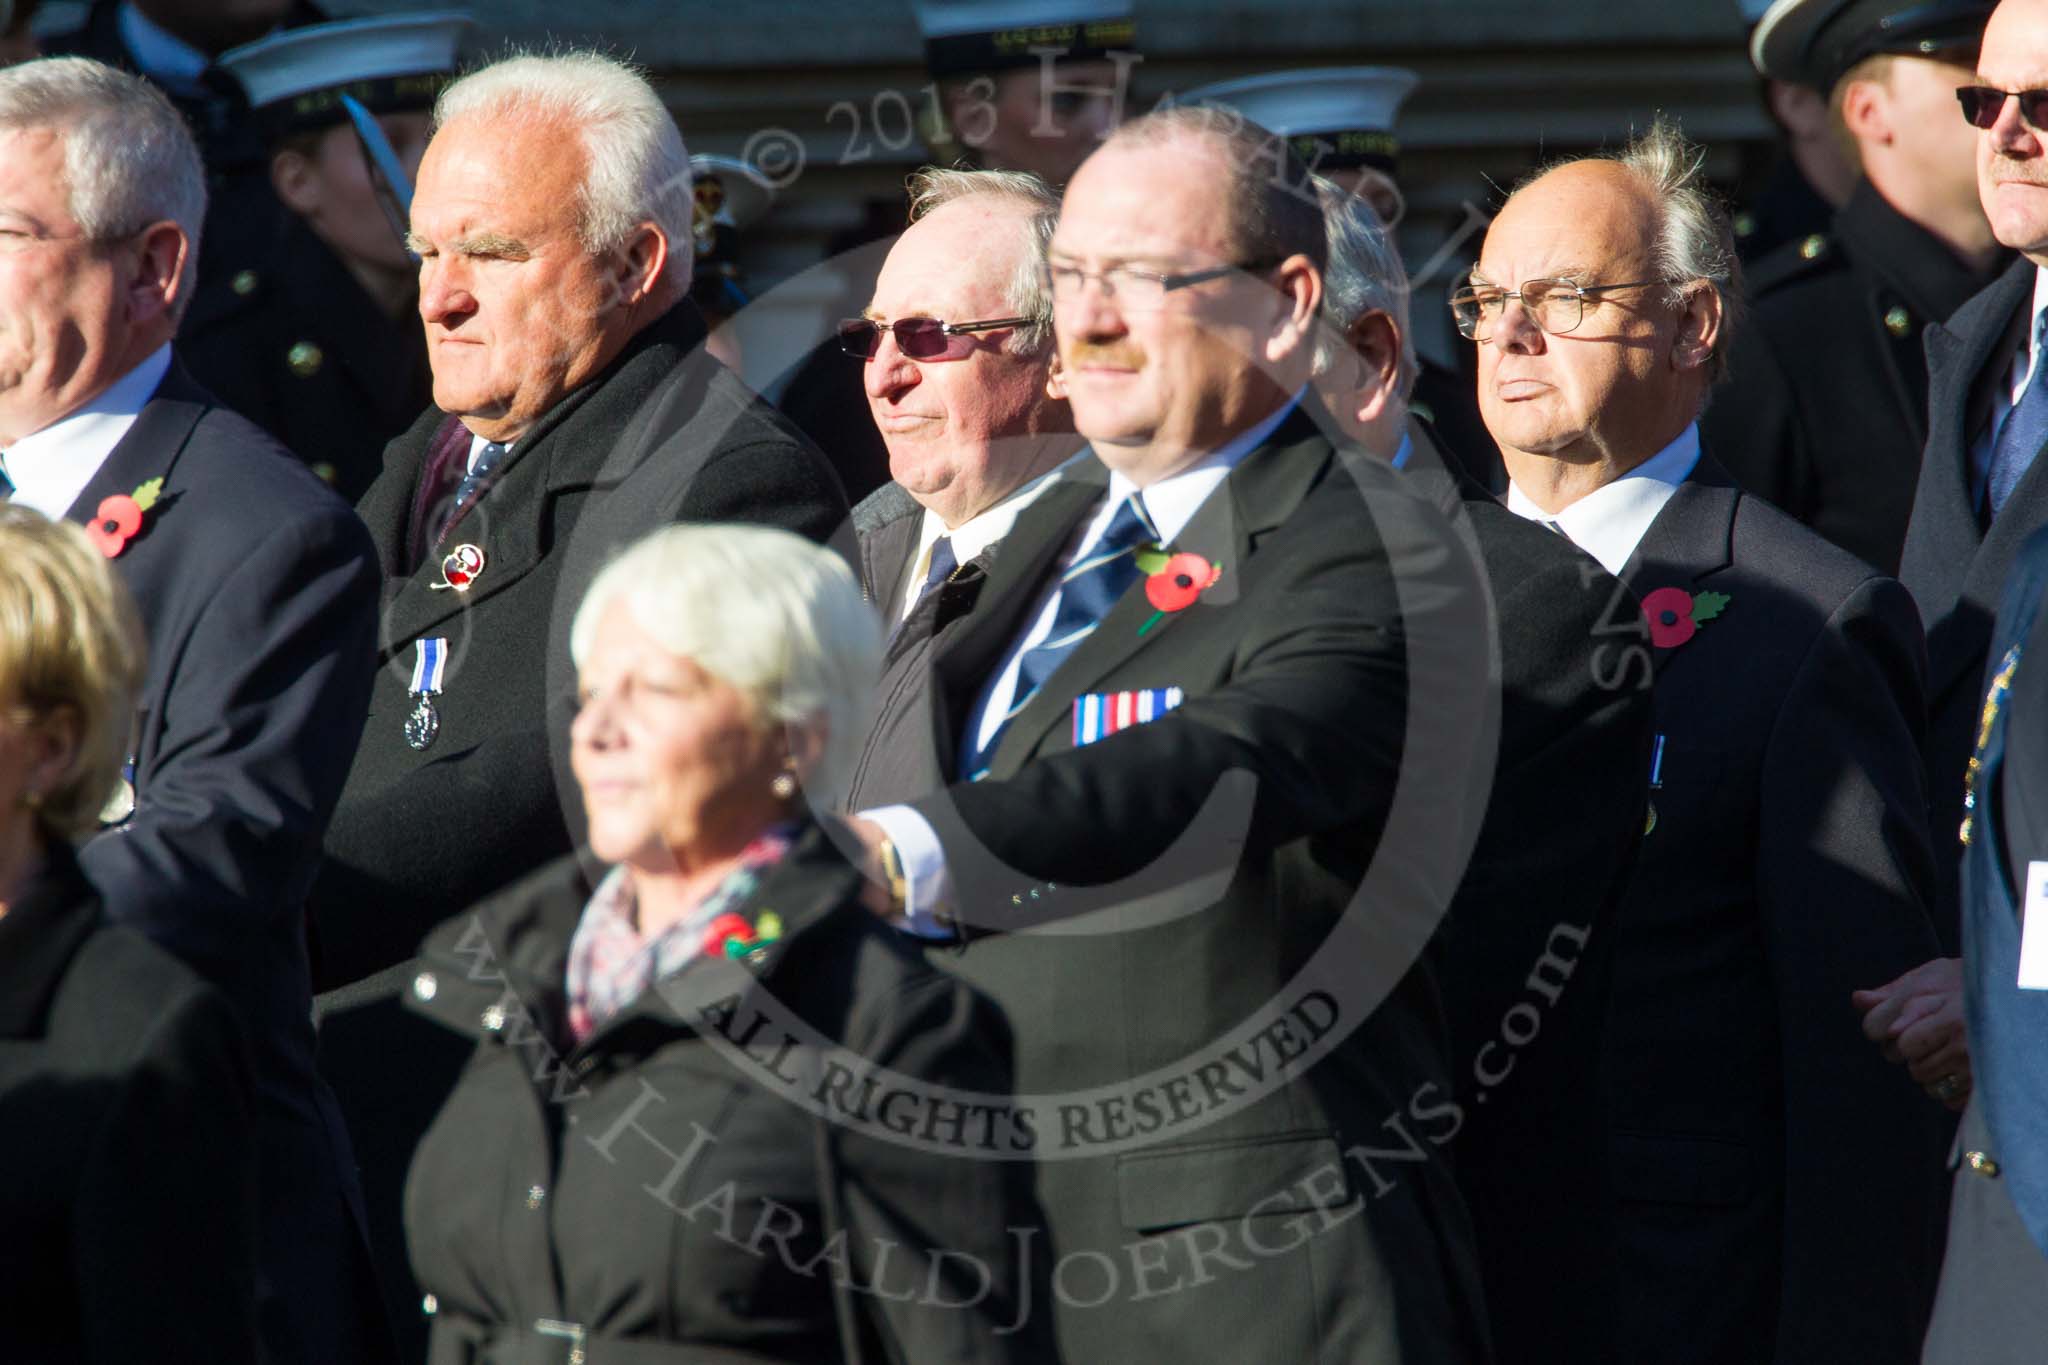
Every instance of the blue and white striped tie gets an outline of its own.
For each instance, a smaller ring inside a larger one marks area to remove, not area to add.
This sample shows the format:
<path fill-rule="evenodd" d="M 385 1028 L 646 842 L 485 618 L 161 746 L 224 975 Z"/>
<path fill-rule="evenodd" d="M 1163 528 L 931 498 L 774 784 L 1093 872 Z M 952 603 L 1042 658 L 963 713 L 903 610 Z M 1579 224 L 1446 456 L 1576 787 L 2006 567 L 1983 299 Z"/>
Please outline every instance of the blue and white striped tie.
<path fill-rule="evenodd" d="M 1136 561 L 1137 549 L 1160 538 L 1136 491 L 1119 508 L 1099 540 L 1062 574 L 1052 627 L 1043 642 L 1026 652 L 1020 661 L 1013 702 L 987 744 L 969 755 L 963 769 L 970 780 L 980 779 L 1005 730 L 1057 668 L 1094 631 L 1112 607 L 1142 575 Z"/>

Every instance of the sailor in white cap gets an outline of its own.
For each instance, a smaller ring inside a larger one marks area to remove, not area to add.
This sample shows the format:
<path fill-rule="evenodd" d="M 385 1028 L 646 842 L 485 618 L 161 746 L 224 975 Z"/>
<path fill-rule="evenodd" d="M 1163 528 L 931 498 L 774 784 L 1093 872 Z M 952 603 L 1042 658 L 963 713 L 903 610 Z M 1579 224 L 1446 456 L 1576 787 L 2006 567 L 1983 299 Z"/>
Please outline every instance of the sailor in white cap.
<path fill-rule="evenodd" d="M 386 441 L 408 427 L 430 398 L 423 330 L 415 313 L 417 267 L 402 240 L 410 182 L 428 138 L 432 100 L 453 73 L 469 21 L 461 15 L 427 13 L 356 19 L 290 29 L 222 54 L 218 64 L 242 85 L 268 146 L 270 183 L 290 216 L 265 253 L 232 263 L 226 286 L 200 297 L 181 334 L 180 351 L 198 379 L 229 405 L 264 426 L 353 502 L 377 473 Z"/>
<path fill-rule="evenodd" d="M 980 168 L 1028 171 L 1054 187 L 1062 186 L 1081 162 L 1126 115 L 1133 69 L 1139 61 L 1132 0 L 918 0 L 917 15 L 938 96 L 935 120 L 926 131 L 937 161 L 961 159 Z"/>

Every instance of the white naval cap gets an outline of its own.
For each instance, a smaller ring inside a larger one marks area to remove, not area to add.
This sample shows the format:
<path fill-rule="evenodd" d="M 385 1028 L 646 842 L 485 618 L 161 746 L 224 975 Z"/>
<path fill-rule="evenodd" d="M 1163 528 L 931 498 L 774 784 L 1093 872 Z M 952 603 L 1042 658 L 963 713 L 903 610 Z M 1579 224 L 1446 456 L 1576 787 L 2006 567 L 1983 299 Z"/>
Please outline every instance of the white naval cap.
<path fill-rule="evenodd" d="M 343 118 L 338 95 L 350 93 L 374 113 L 427 108 L 457 66 L 459 47 L 473 25 L 468 15 L 450 12 L 387 15 L 308 25 L 283 31 L 223 53 L 217 63 L 239 81 L 252 107 L 297 126 L 321 126 Z"/>
<path fill-rule="evenodd" d="M 1323 171 L 1370 166 L 1393 173 L 1399 145 L 1392 132 L 1402 103 L 1420 81 L 1414 72 L 1396 67 L 1360 66 L 1280 71 L 1211 84 L 1175 96 L 1175 104 L 1220 104 L 1289 141 L 1307 165 Z"/>
<path fill-rule="evenodd" d="M 1062 60 L 1106 59 L 1110 51 L 1129 51 L 1135 44 L 1135 14 L 1132 0 L 916 0 L 916 17 L 925 42 L 928 67 L 937 75 L 953 75 L 1038 64 L 1040 57 L 1032 48 L 1059 48 Z"/>

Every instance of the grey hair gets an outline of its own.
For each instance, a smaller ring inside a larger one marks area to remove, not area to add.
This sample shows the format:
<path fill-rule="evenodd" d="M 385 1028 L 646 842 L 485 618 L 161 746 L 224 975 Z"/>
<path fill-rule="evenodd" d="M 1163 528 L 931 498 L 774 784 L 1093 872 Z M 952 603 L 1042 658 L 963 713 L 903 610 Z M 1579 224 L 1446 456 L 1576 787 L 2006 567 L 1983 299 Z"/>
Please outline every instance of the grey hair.
<path fill-rule="evenodd" d="M 1401 340 L 1395 391 L 1405 402 L 1420 370 L 1410 331 L 1410 283 L 1404 266 L 1387 230 L 1369 203 L 1318 175 L 1314 182 L 1324 204 L 1327 259 L 1322 308 L 1324 326 L 1318 330 L 1315 374 L 1327 375 L 1353 354 L 1347 331 L 1361 318 L 1374 310 L 1388 314 L 1395 323 Z"/>
<path fill-rule="evenodd" d="M 1325 268 L 1327 251 L 1322 206 L 1308 170 L 1289 142 L 1226 105 L 1190 104 L 1159 109 L 1121 125 L 1103 146 L 1153 148 L 1188 139 L 1205 140 L 1221 152 L 1229 174 L 1219 189 L 1227 196 L 1234 246 L 1245 262 L 1268 261 L 1275 265 L 1296 253 L 1307 257 L 1320 272 Z"/>
<path fill-rule="evenodd" d="M 661 645 L 748 696 L 761 725 L 802 726 L 823 721 L 824 751 L 806 786 L 815 809 L 833 809 L 844 794 L 868 726 L 868 714 L 878 679 L 882 644 L 880 622 L 843 558 L 792 533 L 774 528 L 726 524 L 668 526 L 640 539 L 598 573 L 580 602 L 571 626 L 571 655 L 579 669 L 587 657 L 601 619 L 613 601 L 623 602 L 636 623 Z"/>
<path fill-rule="evenodd" d="M 1610 157 L 1642 183 L 1658 213 L 1657 238 L 1652 251 L 1652 267 L 1666 287 L 1668 303 L 1680 308 L 1696 285 L 1704 283 L 1719 296 L 1723 317 L 1709 365 L 1710 383 L 1726 377 L 1728 352 L 1741 306 L 1740 268 L 1729 218 L 1708 185 L 1704 173 L 1705 149 L 1686 140 L 1675 122 L 1660 114 L 1647 129 Z"/>
<path fill-rule="evenodd" d="M 84 57 L 52 57 L 0 69 L 0 129 L 46 128 L 61 132 L 69 212 L 90 241 L 116 242 L 160 221 L 175 222 L 186 238 L 187 253 L 173 317 L 180 316 L 191 300 L 207 199 L 206 176 L 197 147 L 183 117 L 157 88 L 141 78 Z"/>
<path fill-rule="evenodd" d="M 1037 319 L 1031 326 L 1015 328 L 1004 347 L 1010 354 L 1027 357 L 1038 354 L 1050 342 L 1052 302 L 1045 270 L 1046 253 L 1058 224 L 1060 198 L 1036 175 L 1019 171 L 958 169 L 932 166 L 919 170 L 906 181 L 910 199 L 909 221 L 914 223 L 947 204 L 982 195 L 1009 199 L 1029 211 L 1019 257 L 1004 297 L 1012 315 Z"/>
<path fill-rule="evenodd" d="M 692 272 L 693 174 L 684 140 L 672 116 L 640 69 L 591 50 L 545 54 L 519 53 L 481 68 L 446 86 L 435 104 L 434 125 L 437 130 L 463 118 L 487 118 L 496 123 L 564 124 L 577 131 L 588 159 L 578 206 L 578 238 L 592 255 L 607 253 L 622 245 L 637 225 L 651 220 L 668 240 L 665 279 L 680 291 L 689 288 Z"/>

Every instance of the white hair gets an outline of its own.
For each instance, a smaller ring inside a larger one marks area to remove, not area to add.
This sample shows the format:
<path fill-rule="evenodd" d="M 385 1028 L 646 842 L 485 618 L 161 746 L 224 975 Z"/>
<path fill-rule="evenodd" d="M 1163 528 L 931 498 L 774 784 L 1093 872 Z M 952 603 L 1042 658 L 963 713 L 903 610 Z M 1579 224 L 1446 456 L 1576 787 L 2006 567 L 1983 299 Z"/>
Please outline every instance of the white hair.
<path fill-rule="evenodd" d="M 52 57 L 0 69 L 0 129 L 48 128 L 62 134 L 69 213 L 91 241 L 116 242 L 160 221 L 175 222 L 186 238 L 187 252 L 176 309 L 180 315 L 191 299 L 207 199 L 206 176 L 197 147 L 183 118 L 158 89 L 141 78 L 84 57 Z"/>
<path fill-rule="evenodd" d="M 1710 362 L 1709 374 L 1714 381 L 1726 376 L 1728 348 L 1735 330 L 1741 303 L 1739 264 L 1730 223 L 1707 184 L 1704 170 L 1705 150 L 1686 141 L 1676 124 L 1660 114 L 1647 131 L 1634 138 L 1613 159 L 1638 179 L 1656 207 L 1659 223 L 1651 260 L 1673 307 L 1683 307 L 1687 293 L 1702 282 L 1719 294 L 1723 319 Z"/>
<path fill-rule="evenodd" d="M 1036 175 L 1018 171 L 925 167 L 907 181 L 911 199 L 909 221 L 914 223 L 947 204 L 974 197 L 994 197 L 1008 200 L 1028 212 L 1017 261 L 1004 295 L 1010 315 L 1037 319 L 1030 326 L 1015 328 L 1004 346 L 1011 354 L 1028 357 L 1038 354 L 1052 338 L 1050 285 L 1045 272 L 1046 253 L 1058 224 L 1060 198 Z"/>
<path fill-rule="evenodd" d="M 761 724 L 795 727 L 823 722 L 825 741 L 821 758 L 806 784 L 814 808 L 832 809 L 843 794 L 866 730 L 879 672 L 882 645 L 879 620 L 843 558 L 788 531 L 756 526 L 707 524 L 666 526 L 635 543 L 598 573 L 577 609 L 570 635 L 572 659 L 581 668 L 604 613 L 615 600 L 624 604 L 636 623 L 665 648 L 747 695 Z"/>
<path fill-rule="evenodd" d="M 620 247 L 639 223 L 652 221 L 665 236 L 669 255 L 664 278 L 680 291 L 689 288 L 692 271 L 693 171 L 680 129 L 641 71 L 628 64 L 589 50 L 544 55 L 519 53 L 454 80 L 439 96 L 433 113 L 436 130 L 460 119 L 483 118 L 498 124 L 568 125 L 580 136 L 588 162 L 581 187 L 578 228 L 579 240 L 595 256 Z"/>
<path fill-rule="evenodd" d="M 1328 259 L 1322 308 L 1324 326 L 1318 329 L 1315 374 L 1326 375 L 1354 353 L 1347 332 L 1362 316 L 1377 310 L 1392 317 L 1401 339 L 1395 391 L 1405 402 L 1420 369 L 1410 330 L 1410 282 L 1396 248 L 1374 209 L 1361 196 L 1350 194 L 1320 175 L 1315 177 L 1316 189 L 1323 202 Z"/>

